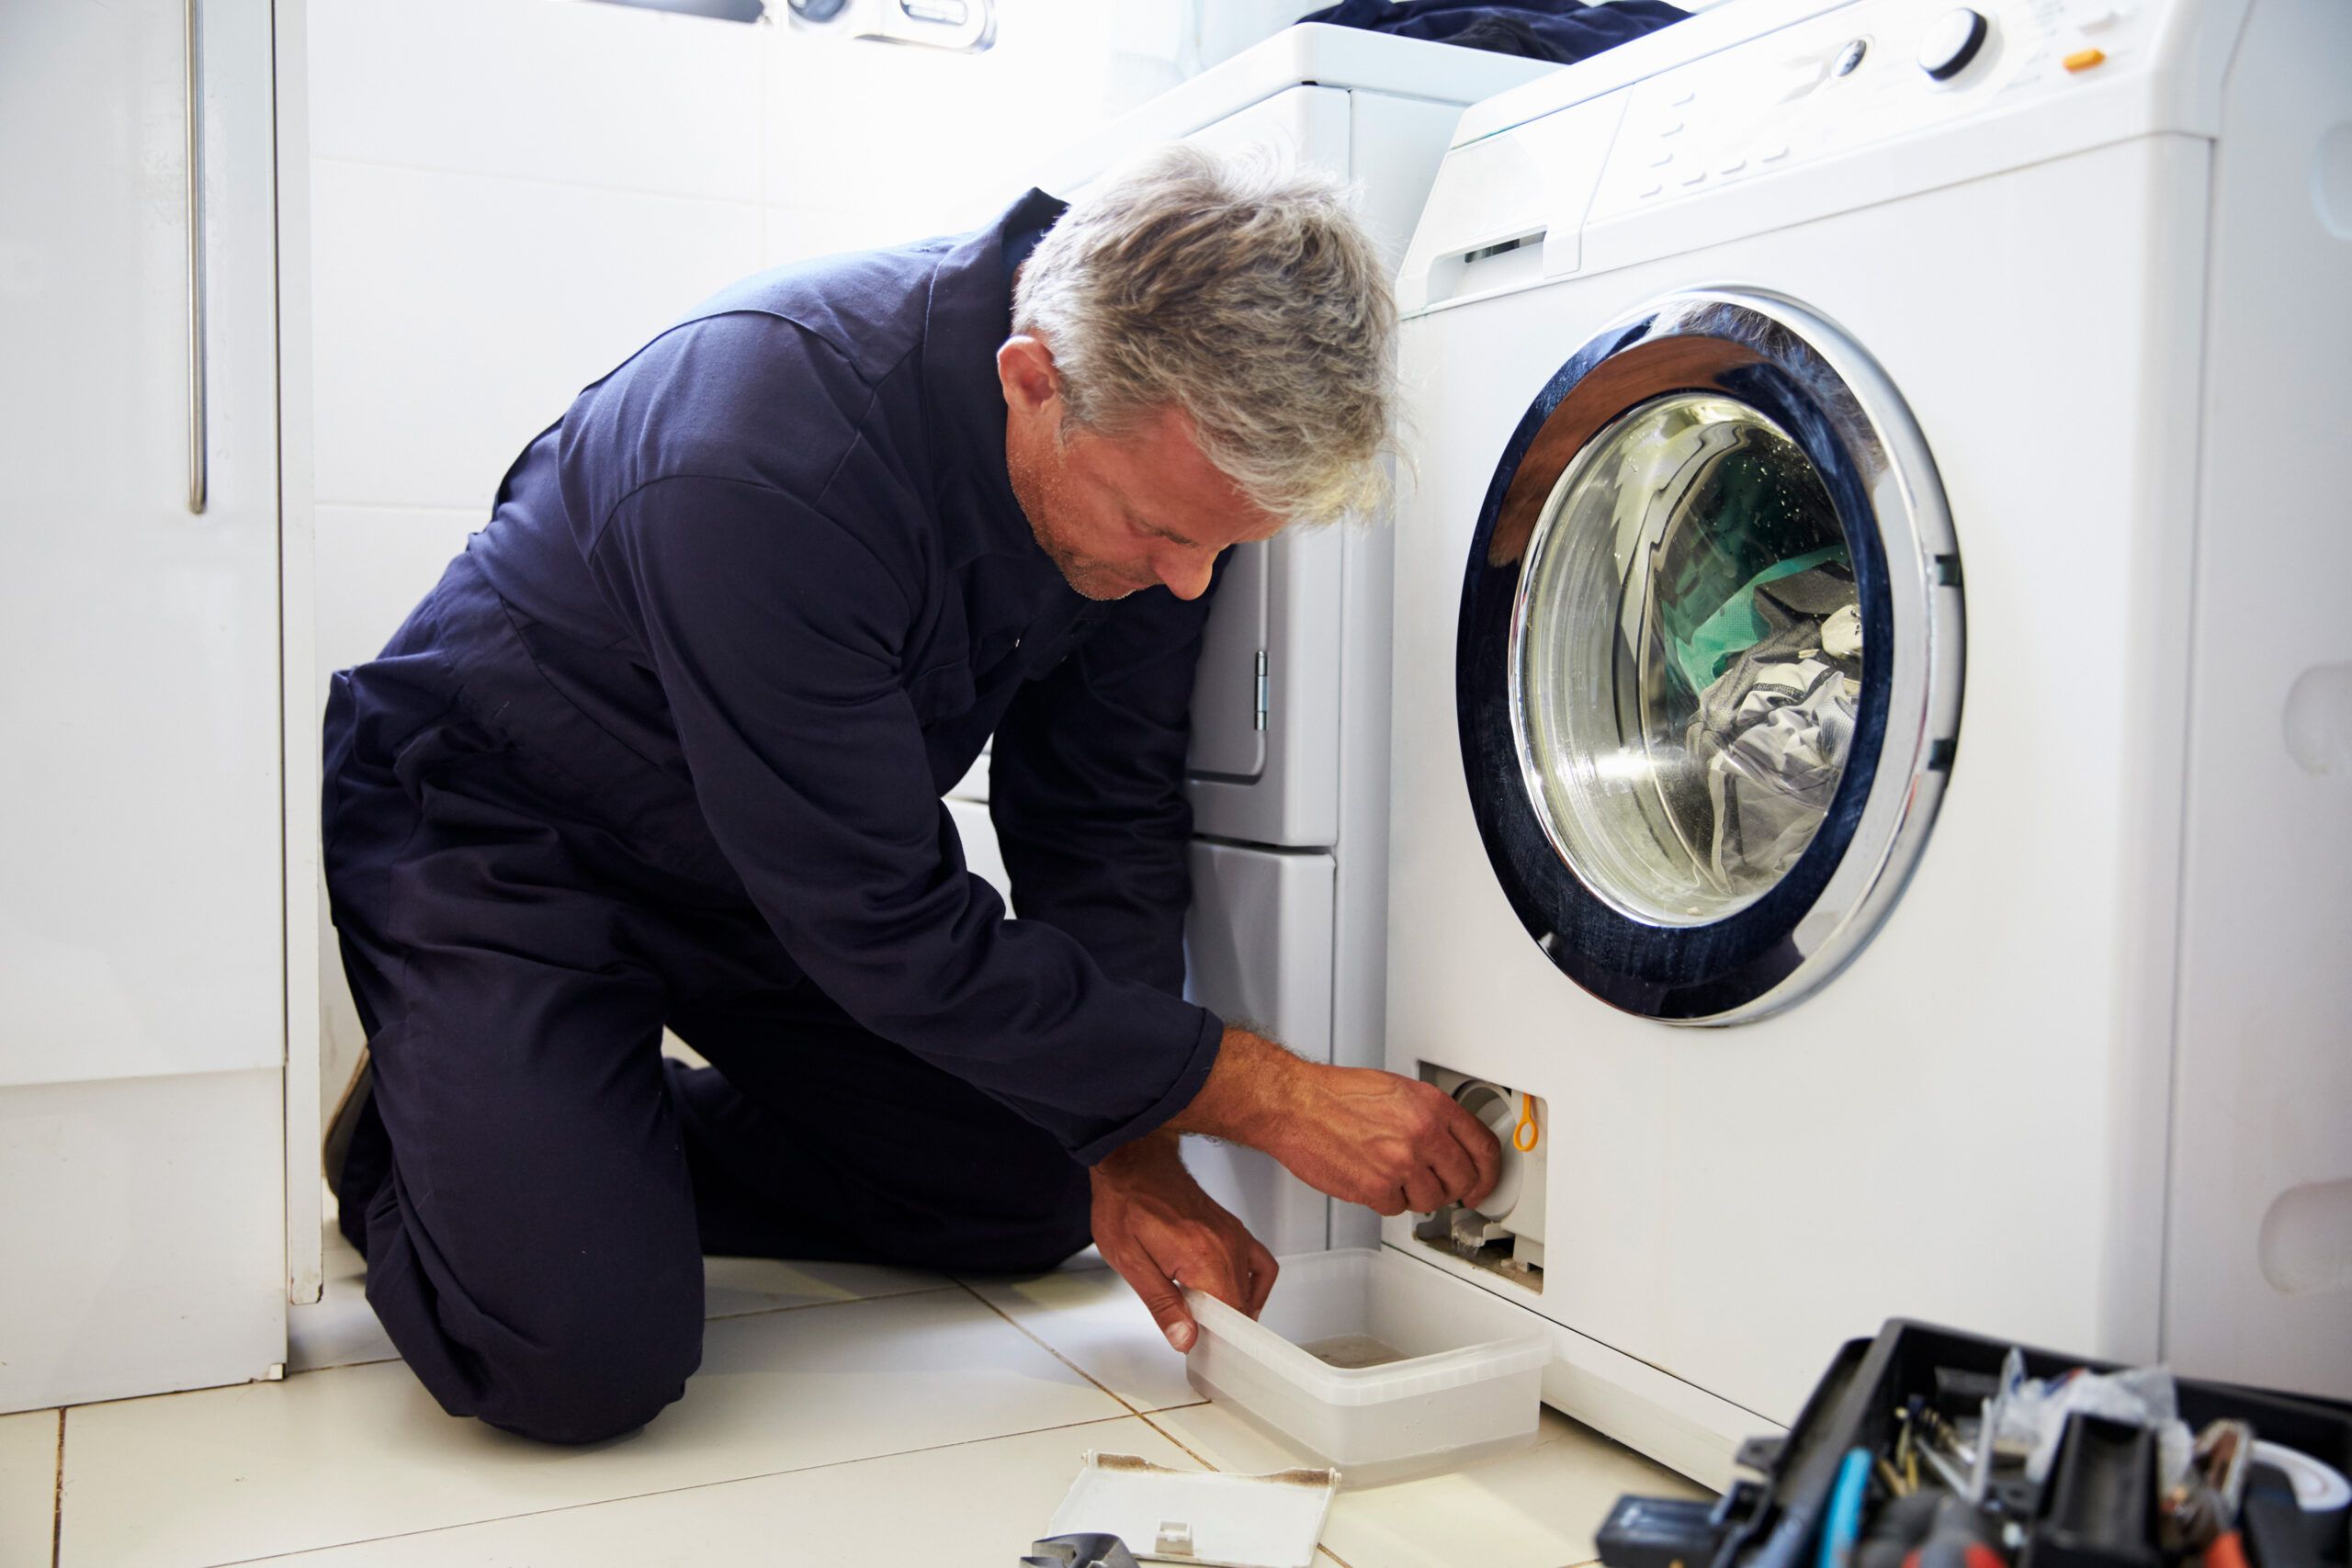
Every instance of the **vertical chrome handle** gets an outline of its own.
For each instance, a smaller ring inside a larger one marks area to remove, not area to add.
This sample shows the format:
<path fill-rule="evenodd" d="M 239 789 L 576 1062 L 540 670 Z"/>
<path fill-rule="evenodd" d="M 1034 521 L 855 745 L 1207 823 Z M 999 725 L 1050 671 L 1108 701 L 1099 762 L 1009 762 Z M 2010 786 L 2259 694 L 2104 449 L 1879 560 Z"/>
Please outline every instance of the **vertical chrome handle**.
<path fill-rule="evenodd" d="M 202 514 L 207 507 L 209 429 L 206 344 L 206 286 L 204 267 L 202 85 L 199 49 L 198 0 L 184 0 L 186 119 L 185 123 L 186 200 L 187 233 L 188 510 Z"/>

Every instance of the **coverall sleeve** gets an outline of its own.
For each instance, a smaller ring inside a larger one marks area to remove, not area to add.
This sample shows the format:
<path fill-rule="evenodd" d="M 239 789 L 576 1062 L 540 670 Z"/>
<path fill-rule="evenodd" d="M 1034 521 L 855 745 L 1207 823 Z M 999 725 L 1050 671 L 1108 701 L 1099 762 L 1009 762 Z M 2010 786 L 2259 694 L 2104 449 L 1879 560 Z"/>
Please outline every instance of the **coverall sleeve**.
<path fill-rule="evenodd" d="M 1022 688 L 998 728 L 992 748 L 989 807 L 1021 917 L 1050 922 L 1080 940 L 1106 972 L 1180 995 L 1185 979 L 1183 929 L 1192 893 L 1186 852 L 1193 822 L 1183 785 L 1191 698 L 1210 595 L 1187 604 L 1156 589 L 1117 606 L 1098 632 L 1046 676 Z"/>
<path fill-rule="evenodd" d="M 794 963 L 859 1023 L 983 1089 L 1053 1134 L 1085 1164 L 1154 1129 L 1193 1100 L 1213 1065 L 1223 1027 L 1214 1016 L 1138 979 L 1114 978 L 1060 928 L 1040 920 L 1008 920 L 992 889 L 965 870 L 956 832 L 934 788 L 903 660 L 911 592 L 854 533 L 786 493 L 754 482 L 678 477 L 644 485 L 616 505 L 591 551 L 592 567 L 649 653 L 667 698 L 700 807 L 718 843 Z"/>

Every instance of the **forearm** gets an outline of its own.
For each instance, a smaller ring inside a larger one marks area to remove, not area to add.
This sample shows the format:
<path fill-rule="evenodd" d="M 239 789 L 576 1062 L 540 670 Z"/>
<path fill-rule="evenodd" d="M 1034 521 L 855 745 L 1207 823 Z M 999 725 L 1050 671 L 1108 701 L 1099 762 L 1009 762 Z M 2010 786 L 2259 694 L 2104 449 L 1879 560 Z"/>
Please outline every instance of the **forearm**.
<path fill-rule="evenodd" d="M 1298 1081 L 1307 1065 L 1281 1045 L 1243 1027 L 1227 1025 L 1221 1038 L 1217 1058 L 1201 1089 L 1190 1104 L 1165 1125 L 1170 1131 L 1208 1134 L 1258 1148 L 1270 1148 L 1285 1117 L 1296 1104 Z"/>

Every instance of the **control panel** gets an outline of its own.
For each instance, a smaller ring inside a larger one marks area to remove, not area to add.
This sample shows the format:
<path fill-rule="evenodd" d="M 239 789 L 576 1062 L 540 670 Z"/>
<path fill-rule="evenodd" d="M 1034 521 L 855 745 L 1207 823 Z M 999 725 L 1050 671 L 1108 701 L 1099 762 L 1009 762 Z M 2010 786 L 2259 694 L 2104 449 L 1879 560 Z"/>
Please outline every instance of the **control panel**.
<path fill-rule="evenodd" d="M 1790 26 L 1774 34 L 1656 75 L 1634 86 L 1589 216 L 1599 222 L 1713 188 L 1902 137 L 2031 98 L 2082 91 L 2140 68 L 2162 0 L 1992 0 L 1941 6 L 1912 0 L 1864 0 Z"/>

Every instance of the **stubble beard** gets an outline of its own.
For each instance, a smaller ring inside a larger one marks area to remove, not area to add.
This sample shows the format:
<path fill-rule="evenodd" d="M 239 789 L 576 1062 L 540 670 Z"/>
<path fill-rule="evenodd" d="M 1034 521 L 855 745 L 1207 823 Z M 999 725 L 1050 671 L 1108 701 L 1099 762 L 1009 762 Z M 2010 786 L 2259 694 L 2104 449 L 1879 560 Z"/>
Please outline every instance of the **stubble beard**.
<path fill-rule="evenodd" d="M 1038 546 L 1048 556 L 1072 590 L 1091 602 L 1114 602 L 1138 591 L 1138 587 L 1103 563 L 1083 555 L 1056 530 L 1051 521 L 1057 513 L 1058 474 L 1042 471 L 1026 464 L 1012 466 L 1008 472 L 1014 492 Z"/>

